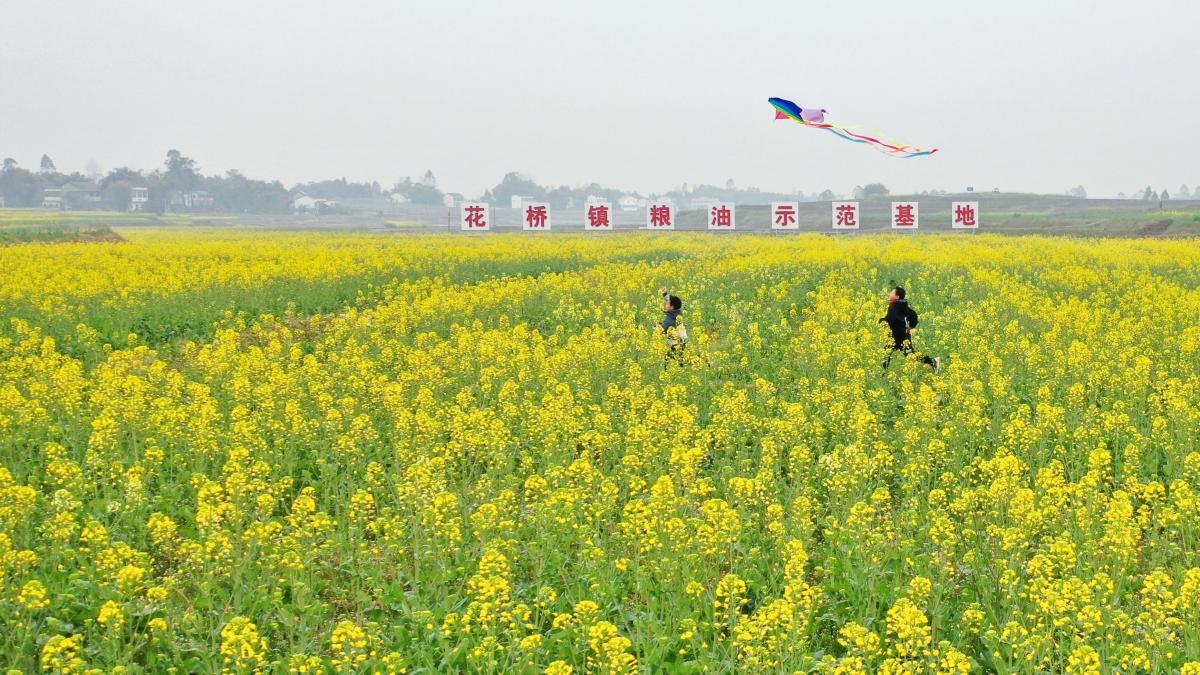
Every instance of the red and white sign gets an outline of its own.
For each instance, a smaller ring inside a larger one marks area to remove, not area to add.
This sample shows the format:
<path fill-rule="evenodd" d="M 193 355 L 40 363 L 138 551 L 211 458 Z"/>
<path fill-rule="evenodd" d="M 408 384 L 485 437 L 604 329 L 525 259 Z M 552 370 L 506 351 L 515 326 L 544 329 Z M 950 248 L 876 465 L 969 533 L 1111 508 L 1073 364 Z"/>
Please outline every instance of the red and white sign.
<path fill-rule="evenodd" d="M 977 229 L 979 225 L 979 213 L 978 202 L 952 202 L 952 225 L 953 229 Z"/>
<path fill-rule="evenodd" d="M 609 202 L 596 200 L 586 203 L 584 215 L 584 229 L 594 231 L 609 231 L 613 229 L 612 220 L 612 210 Z"/>
<path fill-rule="evenodd" d="M 860 212 L 858 202 L 832 202 L 832 229 L 837 230 L 857 230 L 860 226 Z"/>
<path fill-rule="evenodd" d="M 489 231 L 491 225 L 489 205 L 485 203 L 474 203 L 468 202 L 462 204 L 460 212 L 461 222 L 461 229 L 464 231 Z"/>
<path fill-rule="evenodd" d="M 771 230 L 799 230 L 798 215 L 798 202 L 774 202 L 771 207 Z"/>
<path fill-rule="evenodd" d="M 892 229 L 913 230 L 918 229 L 919 223 L 919 211 L 917 202 L 892 202 L 891 207 L 891 225 Z"/>
<path fill-rule="evenodd" d="M 720 202 L 710 206 L 708 217 L 708 230 L 731 230 L 735 229 L 735 208 L 734 204 L 725 202 Z"/>
<path fill-rule="evenodd" d="M 647 229 L 654 230 L 673 230 L 675 223 L 674 217 L 675 213 L 674 206 L 670 203 L 649 203 L 647 213 Z"/>
<path fill-rule="evenodd" d="M 523 202 L 522 207 L 522 224 L 523 230 L 530 231 L 549 231 L 551 227 L 550 209 L 549 204 L 540 202 Z"/>

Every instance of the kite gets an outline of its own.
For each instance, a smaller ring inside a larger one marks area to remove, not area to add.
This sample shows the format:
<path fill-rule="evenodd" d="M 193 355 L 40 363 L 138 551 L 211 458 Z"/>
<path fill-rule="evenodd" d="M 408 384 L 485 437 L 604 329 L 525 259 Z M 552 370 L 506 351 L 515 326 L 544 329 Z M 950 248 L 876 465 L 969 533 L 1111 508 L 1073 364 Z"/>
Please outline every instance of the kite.
<path fill-rule="evenodd" d="M 776 110 L 775 119 L 791 119 L 806 126 L 823 129 L 851 142 L 868 144 L 887 155 L 903 158 L 909 158 L 932 155 L 938 149 L 924 150 L 913 146 L 883 140 L 879 138 L 858 133 L 849 128 L 825 122 L 826 108 L 802 108 L 790 100 L 770 97 L 769 102 Z"/>

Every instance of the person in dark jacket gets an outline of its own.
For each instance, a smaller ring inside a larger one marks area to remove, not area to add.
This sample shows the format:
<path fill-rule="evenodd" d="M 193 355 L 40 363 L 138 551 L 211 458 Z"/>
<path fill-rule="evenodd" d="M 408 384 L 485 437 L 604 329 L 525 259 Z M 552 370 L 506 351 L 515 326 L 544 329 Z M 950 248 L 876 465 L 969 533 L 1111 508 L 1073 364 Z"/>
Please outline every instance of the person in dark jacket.
<path fill-rule="evenodd" d="M 885 369 L 889 366 L 892 356 L 898 351 L 906 355 L 914 353 L 914 349 L 911 342 L 912 329 L 918 324 L 919 319 L 917 314 L 909 305 L 906 299 L 906 291 L 903 287 L 897 286 L 891 292 L 889 296 L 889 305 L 885 316 L 878 323 L 886 323 L 890 329 L 893 344 L 883 365 Z M 932 358 L 926 355 L 920 355 L 920 361 L 932 367 L 935 373 L 940 371 L 940 357 Z"/>
<path fill-rule="evenodd" d="M 683 364 L 683 354 L 688 340 L 688 336 L 681 317 L 682 302 L 680 298 L 671 294 L 669 290 L 661 287 L 660 292 L 664 302 L 663 310 L 664 316 L 661 322 L 657 325 L 667 337 L 668 347 L 667 359 L 674 360 L 681 365 Z"/>

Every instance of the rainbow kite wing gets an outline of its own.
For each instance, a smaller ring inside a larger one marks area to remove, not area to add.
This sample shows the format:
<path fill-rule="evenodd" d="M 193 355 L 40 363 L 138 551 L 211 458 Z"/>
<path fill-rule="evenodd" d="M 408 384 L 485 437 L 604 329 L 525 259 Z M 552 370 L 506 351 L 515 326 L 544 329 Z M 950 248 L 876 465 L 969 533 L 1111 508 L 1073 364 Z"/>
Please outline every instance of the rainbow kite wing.
<path fill-rule="evenodd" d="M 938 149 L 922 150 L 914 146 L 887 141 L 875 136 L 869 136 L 855 132 L 851 128 L 824 122 L 825 109 L 804 109 L 791 101 L 779 98 L 770 98 L 769 102 L 776 110 L 776 119 L 791 119 L 803 125 L 825 130 L 851 142 L 868 144 L 889 155 L 902 158 L 910 158 L 930 155 L 936 153 Z"/>

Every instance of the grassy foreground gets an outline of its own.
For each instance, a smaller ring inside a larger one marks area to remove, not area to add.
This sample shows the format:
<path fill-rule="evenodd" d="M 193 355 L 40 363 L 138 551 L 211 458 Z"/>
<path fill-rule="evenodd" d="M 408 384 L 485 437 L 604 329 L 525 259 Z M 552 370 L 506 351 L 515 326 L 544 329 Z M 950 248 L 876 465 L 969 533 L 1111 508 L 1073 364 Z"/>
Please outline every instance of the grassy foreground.
<path fill-rule="evenodd" d="M 555 237 L 274 233 L 203 230 L 126 230 L 126 244 L 26 244 L 0 252 L 0 583 L 0 662 L 20 671 L 229 672 L 925 672 L 1200 672 L 1200 249 L 1194 241 L 1098 240 L 989 236 L 715 237 L 699 234 Z M 947 361 L 939 377 L 913 360 L 883 370 L 882 291 L 893 282 L 906 285 L 921 316 L 917 346 Z M 682 296 L 691 342 L 684 367 L 665 366 L 655 289 L 664 284 Z"/>

